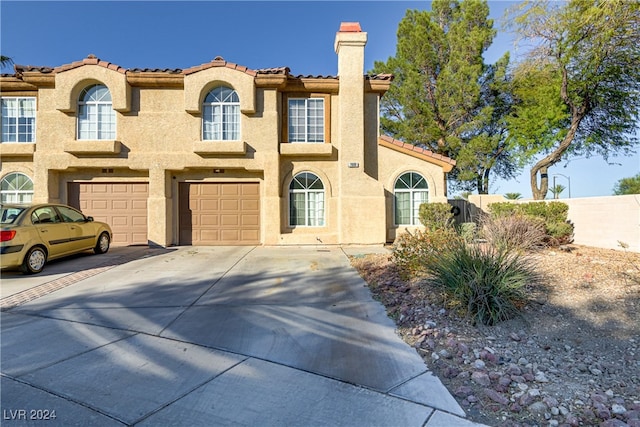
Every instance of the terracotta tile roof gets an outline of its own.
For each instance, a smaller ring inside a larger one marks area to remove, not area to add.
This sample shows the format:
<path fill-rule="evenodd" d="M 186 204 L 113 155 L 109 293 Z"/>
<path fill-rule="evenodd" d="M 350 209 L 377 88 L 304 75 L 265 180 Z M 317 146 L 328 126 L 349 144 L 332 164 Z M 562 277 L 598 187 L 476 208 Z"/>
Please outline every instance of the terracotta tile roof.
<path fill-rule="evenodd" d="M 450 158 L 433 152 L 411 144 L 409 144 L 385 135 L 381 135 L 379 138 L 379 144 L 416 157 L 442 165 L 445 169 L 445 173 L 449 171 L 456 165 L 456 161 Z"/>
<path fill-rule="evenodd" d="M 122 74 L 125 74 L 127 70 L 120 66 L 106 61 L 102 61 L 93 54 L 89 54 L 87 57 L 80 61 L 76 61 L 70 64 L 67 64 L 54 68 L 54 72 L 58 73 L 70 70 L 85 65 L 96 65 L 116 71 Z"/>
<path fill-rule="evenodd" d="M 224 67 L 241 71 L 255 77 L 257 74 L 257 72 L 246 67 L 234 63 L 228 62 L 221 57 L 217 56 L 210 62 L 186 69 L 182 71 L 183 74 L 188 75 L 196 72 L 215 67 Z"/>
<path fill-rule="evenodd" d="M 291 76 L 289 67 L 264 68 L 254 70 L 244 66 L 229 62 L 218 56 L 208 63 L 203 64 L 185 69 L 175 68 L 137 68 L 127 69 L 115 64 L 102 60 L 91 54 L 82 60 L 55 67 L 20 65 L 14 65 L 15 72 L 15 76 L 18 77 L 24 72 L 57 73 L 67 71 L 85 65 L 98 65 L 118 72 L 124 74 L 128 72 L 135 73 L 143 73 L 148 72 L 157 73 L 180 74 L 188 75 L 200 71 L 215 67 L 224 67 L 240 71 L 250 75 L 254 77 L 258 75 L 284 75 L 290 77 L 301 79 L 337 79 L 340 77 L 333 75 L 299 75 Z M 386 80 L 391 81 L 395 77 L 391 74 L 375 74 L 371 75 L 365 75 L 365 79 L 370 80 Z M 5 76 L 11 76 L 10 73 Z"/>
<path fill-rule="evenodd" d="M 365 75 L 365 78 L 371 80 L 387 80 L 391 81 L 395 78 L 393 74 L 373 74 L 371 75 Z"/>

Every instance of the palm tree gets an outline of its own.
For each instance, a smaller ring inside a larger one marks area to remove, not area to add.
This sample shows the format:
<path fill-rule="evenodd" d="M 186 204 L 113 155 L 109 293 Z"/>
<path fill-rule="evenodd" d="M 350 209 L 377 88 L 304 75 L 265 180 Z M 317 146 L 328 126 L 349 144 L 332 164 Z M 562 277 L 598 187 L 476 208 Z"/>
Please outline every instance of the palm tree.
<path fill-rule="evenodd" d="M 562 185 L 558 184 L 549 188 L 549 192 L 550 190 L 552 192 L 554 196 L 553 198 L 555 199 L 559 199 L 559 195 L 567 188 Z"/>
<path fill-rule="evenodd" d="M 511 200 L 517 200 L 521 198 L 522 197 L 521 193 L 505 193 L 504 196 L 506 199 Z"/>
<path fill-rule="evenodd" d="M 13 58 L 7 57 L 9 56 L 0 55 L 0 65 L 3 69 L 5 66 L 9 66 L 13 64 L 14 63 L 12 59 Z"/>

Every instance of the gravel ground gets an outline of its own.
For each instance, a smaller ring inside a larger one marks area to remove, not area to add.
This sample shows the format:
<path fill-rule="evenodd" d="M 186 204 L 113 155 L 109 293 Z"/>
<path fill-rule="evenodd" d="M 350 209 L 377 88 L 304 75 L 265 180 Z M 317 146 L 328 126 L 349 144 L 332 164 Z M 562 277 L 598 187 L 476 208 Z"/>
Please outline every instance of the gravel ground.
<path fill-rule="evenodd" d="M 352 259 L 352 263 L 367 282 L 375 297 L 386 306 L 389 316 L 396 321 L 399 335 L 420 353 L 429 367 L 443 382 L 465 410 L 471 420 L 494 426 L 640 426 L 640 254 L 572 245 L 560 250 L 545 250 L 531 256 L 545 277 L 545 283 L 529 288 L 530 299 L 519 317 L 492 327 L 477 327 L 447 308 L 442 296 L 425 278 L 402 281 L 389 255 L 372 255 Z"/>

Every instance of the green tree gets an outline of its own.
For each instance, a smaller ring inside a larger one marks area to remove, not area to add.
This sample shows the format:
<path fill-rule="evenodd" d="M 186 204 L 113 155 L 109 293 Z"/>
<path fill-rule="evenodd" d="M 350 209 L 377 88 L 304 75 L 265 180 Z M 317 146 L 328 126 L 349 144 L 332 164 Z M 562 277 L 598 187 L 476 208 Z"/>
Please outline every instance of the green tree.
<path fill-rule="evenodd" d="M 464 190 L 476 190 L 486 194 L 489 186 L 489 176 L 492 171 L 508 179 L 515 175 L 515 168 L 509 165 L 510 158 L 506 150 L 504 116 L 509 107 L 509 97 L 502 96 L 504 87 L 508 85 L 509 77 L 507 70 L 509 59 L 508 54 L 492 66 L 485 65 L 482 55 L 490 45 L 496 34 L 486 1 L 472 0 L 468 1 L 433 1 L 431 11 L 408 10 L 398 27 L 396 56 L 382 62 L 375 62 L 373 73 L 393 73 L 396 79 L 381 102 L 381 125 L 384 132 L 404 141 L 455 159 L 457 164 L 452 175 Z"/>
<path fill-rule="evenodd" d="M 544 199 L 549 188 L 548 169 L 565 158 L 577 155 L 585 156 L 600 155 L 606 159 L 611 154 L 629 153 L 638 142 L 638 138 L 632 135 L 637 131 L 640 108 L 640 2 L 624 0 L 575 0 L 559 3 L 542 0 L 532 0 L 518 4 L 512 12 L 509 21 L 519 37 L 534 45 L 526 59 L 517 65 L 514 75 L 514 95 L 518 103 L 509 119 L 509 134 L 513 145 L 518 148 L 524 162 L 535 161 L 530 172 L 531 186 L 534 199 Z"/>
<path fill-rule="evenodd" d="M 509 192 L 511 193 L 505 193 L 504 196 L 506 199 L 511 200 L 517 200 L 522 198 L 522 197 L 521 193 L 513 192 Z"/>
<path fill-rule="evenodd" d="M 640 172 L 638 174 L 632 177 L 624 178 L 619 180 L 614 187 L 613 194 L 617 195 L 640 194 Z"/>
<path fill-rule="evenodd" d="M 6 66 L 12 65 L 13 63 L 13 62 L 12 58 L 8 57 L 9 56 L 0 55 L 0 67 L 4 68 Z"/>

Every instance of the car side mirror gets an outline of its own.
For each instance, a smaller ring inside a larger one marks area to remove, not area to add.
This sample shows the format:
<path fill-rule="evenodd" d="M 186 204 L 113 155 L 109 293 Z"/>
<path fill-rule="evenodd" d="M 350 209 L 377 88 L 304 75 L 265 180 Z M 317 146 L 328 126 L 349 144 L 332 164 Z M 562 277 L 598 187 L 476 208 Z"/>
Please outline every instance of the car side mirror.
<path fill-rule="evenodd" d="M 94 220 L 95 219 L 91 216 L 87 216 L 89 217 L 86 217 L 86 221 L 89 222 L 93 222 Z"/>

